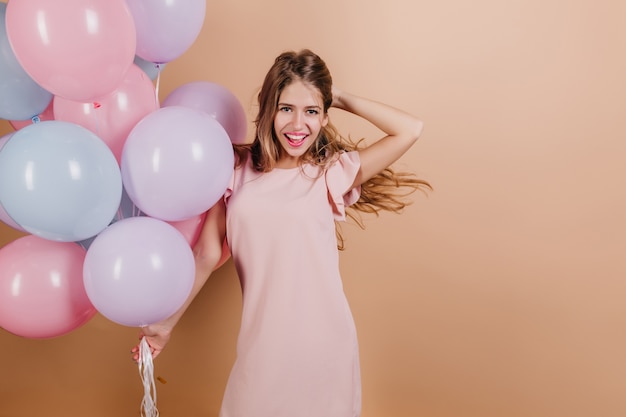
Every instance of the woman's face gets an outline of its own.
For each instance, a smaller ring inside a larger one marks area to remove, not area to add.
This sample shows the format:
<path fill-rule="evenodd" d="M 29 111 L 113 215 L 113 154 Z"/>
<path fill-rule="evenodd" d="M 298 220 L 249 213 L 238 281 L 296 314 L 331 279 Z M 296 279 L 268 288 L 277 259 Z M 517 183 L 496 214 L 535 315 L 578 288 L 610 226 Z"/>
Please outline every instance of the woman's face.
<path fill-rule="evenodd" d="M 282 168 L 292 168 L 298 166 L 299 159 L 309 148 L 317 138 L 321 130 L 328 122 L 328 115 L 324 113 L 322 97 L 318 90 L 314 87 L 301 81 L 295 81 L 284 88 L 280 96 L 274 121 L 274 131 L 282 147 L 281 155 L 277 167 Z"/>

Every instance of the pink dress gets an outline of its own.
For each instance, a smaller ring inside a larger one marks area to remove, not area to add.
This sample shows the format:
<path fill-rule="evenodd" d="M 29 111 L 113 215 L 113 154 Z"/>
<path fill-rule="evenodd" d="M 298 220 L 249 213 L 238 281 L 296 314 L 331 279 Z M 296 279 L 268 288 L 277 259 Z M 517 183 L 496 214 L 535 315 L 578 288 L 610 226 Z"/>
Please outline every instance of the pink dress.
<path fill-rule="evenodd" d="M 241 284 L 243 295 L 242 320 L 237 345 L 237 356 L 228 381 L 220 413 L 220 417 L 358 417 L 361 410 L 361 386 L 357 338 L 354 321 L 344 293 L 339 270 L 337 244 L 334 220 L 345 221 L 345 206 L 358 200 L 360 188 L 350 189 L 360 167 L 358 152 L 341 153 L 337 161 L 321 175 L 318 167 L 307 165 L 303 169 L 276 169 L 264 174 L 253 171 L 249 162 L 236 170 L 230 187 L 225 194 L 227 210 L 227 237 Z"/>

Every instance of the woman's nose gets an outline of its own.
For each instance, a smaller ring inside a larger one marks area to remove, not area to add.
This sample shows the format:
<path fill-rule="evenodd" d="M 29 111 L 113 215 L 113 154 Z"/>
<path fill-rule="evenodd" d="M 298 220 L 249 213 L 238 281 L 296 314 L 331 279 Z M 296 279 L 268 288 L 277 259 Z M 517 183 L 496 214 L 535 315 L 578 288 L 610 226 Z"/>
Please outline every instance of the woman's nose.
<path fill-rule="evenodd" d="M 294 112 L 293 114 L 292 123 L 295 129 L 297 130 L 302 128 L 303 119 L 302 114 L 298 112 Z"/>

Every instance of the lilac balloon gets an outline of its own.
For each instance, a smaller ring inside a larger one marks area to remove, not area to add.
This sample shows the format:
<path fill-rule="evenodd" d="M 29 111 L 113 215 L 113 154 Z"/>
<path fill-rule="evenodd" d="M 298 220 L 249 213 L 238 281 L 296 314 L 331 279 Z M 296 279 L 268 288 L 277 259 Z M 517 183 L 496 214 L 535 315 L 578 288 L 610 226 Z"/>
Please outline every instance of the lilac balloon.
<path fill-rule="evenodd" d="M 145 117 L 134 127 L 126 140 L 122 154 L 121 172 L 124 187 L 133 203 L 148 216 L 167 221 L 185 220 L 198 215 L 212 207 L 225 192 L 234 169 L 234 153 L 228 135 L 224 129 L 214 118 L 198 110 L 180 106 L 171 106 L 156 110 Z"/>
<path fill-rule="evenodd" d="M 162 103 L 162 107 L 178 105 L 193 108 L 204 112 L 215 118 L 226 130 L 232 143 L 237 144 L 242 144 L 246 142 L 247 126 L 247 121 L 245 112 L 241 104 L 235 95 L 225 87 L 216 83 L 204 81 L 198 81 L 182 85 L 171 92 Z"/>
<path fill-rule="evenodd" d="M 206 10 L 206 0 L 125 0 L 134 18 L 137 36 L 136 55 L 147 61 L 155 63 L 167 63 L 179 57 L 194 43 L 200 32 L 204 22 Z"/>
<path fill-rule="evenodd" d="M 89 247 L 83 266 L 83 280 L 88 297 L 99 312 L 111 321 L 127 326 L 143 326 L 155 323 L 169 317 L 181 307 L 190 294 L 194 279 L 195 271 L 194 257 L 191 249 L 185 238 L 176 228 L 160 220 L 148 217 L 132 217 L 114 223 L 98 235 Z"/>

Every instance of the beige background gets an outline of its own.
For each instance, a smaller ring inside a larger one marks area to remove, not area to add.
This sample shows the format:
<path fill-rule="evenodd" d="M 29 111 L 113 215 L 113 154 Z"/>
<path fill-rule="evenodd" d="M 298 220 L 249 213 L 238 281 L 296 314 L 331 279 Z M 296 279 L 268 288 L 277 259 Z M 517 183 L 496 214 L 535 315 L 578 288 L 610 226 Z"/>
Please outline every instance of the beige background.
<path fill-rule="evenodd" d="M 427 197 L 419 195 L 404 214 L 368 218 L 366 231 L 346 226 L 347 248 L 341 259 L 346 292 L 354 312 L 361 345 L 365 417 L 623 417 L 626 413 L 626 165 L 625 117 L 626 111 L 626 3 L 620 0 L 477 0 L 473 1 L 371 0 L 267 1 L 209 0 L 201 37 L 183 56 L 167 65 L 161 76 L 161 99 L 180 84 L 203 79 L 223 84 L 238 96 L 252 121 L 255 93 L 275 55 L 286 49 L 308 47 L 323 55 L 342 89 L 397 105 L 423 118 L 426 126 L 422 139 L 399 162 L 432 183 L 436 190 Z M 120 326 L 98 316 L 67 336 L 44 341 L 23 339 L 0 330 L 0 417 L 100 417 L 137 415 L 143 393 L 137 368 L 127 353 L 136 340 L 137 329 Z M 155 362 L 156 371 L 167 383 L 156 383 L 161 416 L 216 416 L 234 352 L 241 297 L 231 262 L 214 274 L 177 329 L 168 350 Z M 378 138 L 379 132 L 361 121 L 333 112 L 334 123 L 353 137 Z M 3 244 L 19 236 L 5 226 L 0 231 Z M 0 134 L 12 130 L 3 120 Z"/>

